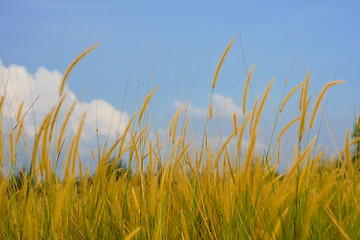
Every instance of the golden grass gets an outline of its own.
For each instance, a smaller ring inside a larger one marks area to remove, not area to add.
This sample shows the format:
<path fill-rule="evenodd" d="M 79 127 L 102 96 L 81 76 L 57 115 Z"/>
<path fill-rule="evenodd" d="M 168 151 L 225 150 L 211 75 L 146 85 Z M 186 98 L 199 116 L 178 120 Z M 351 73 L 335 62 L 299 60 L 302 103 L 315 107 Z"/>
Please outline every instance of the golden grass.
<path fill-rule="evenodd" d="M 278 137 L 277 142 L 281 142 L 280 141 L 283 135 L 287 130 L 290 126 L 296 122 L 301 119 L 301 116 L 300 116 L 296 118 L 291 121 L 283 128 Z"/>
<path fill-rule="evenodd" d="M 215 88 L 218 76 L 220 70 L 224 60 L 235 39 L 236 39 L 236 35 L 230 42 L 228 45 L 221 58 L 215 73 L 214 78 L 212 85 L 212 89 L 214 89 Z"/>
<path fill-rule="evenodd" d="M 331 86 L 338 84 L 344 83 L 344 81 L 333 81 L 329 83 L 325 85 L 325 86 L 320 93 L 320 94 L 317 100 L 314 108 L 312 113 L 309 128 L 311 129 L 313 125 L 314 121 L 318 108 L 325 93 Z"/>
<path fill-rule="evenodd" d="M 285 98 L 280 108 L 280 112 L 282 112 L 286 104 L 291 96 L 301 87 L 302 87 L 303 83 L 301 83 L 299 84 L 289 92 L 287 96 Z"/>
<path fill-rule="evenodd" d="M 244 88 L 243 99 L 243 113 L 245 116 L 246 108 L 246 102 L 247 94 L 250 83 L 251 78 L 253 70 L 254 70 L 254 66 L 252 66 L 248 75 L 246 83 Z"/>
<path fill-rule="evenodd" d="M 273 78 L 268 85 L 268 86 L 264 94 L 256 114 L 255 121 L 253 125 L 253 131 L 257 131 L 257 129 L 260 117 L 266 100 L 268 96 L 273 83 L 274 82 L 274 78 Z M 253 133 L 251 134 L 255 135 L 257 134 Z"/>
<path fill-rule="evenodd" d="M 310 98 L 307 97 L 308 88 L 309 84 L 310 75 L 310 71 L 308 71 L 308 73 L 305 79 L 302 84 L 300 96 L 299 101 L 299 105 L 300 117 L 301 115 L 298 133 L 298 142 L 300 143 L 302 139 L 303 135 L 305 131 L 306 118 L 307 114 L 307 110 L 310 103 Z"/>
<path fill-rule="evenodd" d="M 182 114 L 183 106 L 174 114 L 165 139 L 161 141 L 159 131 L 150 138 L 151 126 L 144 116 L 148 110 L 150 101 L 157 88 L 146 97 L 138 115 L 134 112 L 121 136 L 97 151 L 89 149 L 93 159 L 98 164 L 95 172 L 90 172 L 79 150 L 85 115 L 81 118 L 78 130 L 69 137 L 66 130 L 77 103 L 72 104 L 63 117 L 59 113 L 67 95 L 61 89 L 59 103 L 46 115 L 32 140 L 32 151 L 21 159 L 18 154 L 22 150 L 19 139 L 26 139 L 26 130 L 23 121 L 29 109 L 23 113 L 23 103 L 18 109 L 15 126 L 7 129 L 0 123 L 0 239 L 305 239 L 359 239 L 360 211 L 358 207 L 360 200 L 359 182 L 360 178 L 359 163 L 355 161 L 354 147 L 358 145 L 359 137 L 356 133 L 352 140 L 348 132 L 338 159 L 318 147 L 317 136 L 310 135 L 320 103 L 327 89 L 341 81 L 332 82 L 326 85 L 315 102 L 309 124 L 305 124 L 311 107 L 309 87 L 310 71 L 305 80 L 290 91 L 279 105 L 279 115 L 291 96 L 301 87 L 298 116 L 277 131 L 277 144 L 273 146 L 277 154 L 264 155 L 263 149 L 258 149 L 262 142 L 260 118 L 270 94 L 274 79 L 266 86 L 263 96 L 257 96 L 255 103 L 246 102 L 246 95 L 254 66 L 246 79 L 243 100 L 243 118 L 233 114 L 230 133 L 218 142 L 209 140 L 210 133 L 205 128 L 203 149 L 191 136 L 191 123 Z M 280 151 L 280 142 L 285 141 L 283 135 L 294 123 L 299 123 L 298 142 L 294 144 L 290 168 L 279 173 L 279 163 L 285 162 Z M 231 46 L 233 39 L 224 53 L 218 68 L 210 91 L 213 92 L 222 62 Z M 22 165 L 30 167 L 17 175 L 6 166 Z M 1 122 L 5 117 L 3 109 L 5 96 L 0 101 Z M 212 106 L 210 100 L 208 121 L 212 120 Z M 312 140 L 308 143 L 301 140 L 306 134 Z M 78 57 L 78 61 L 94 47 Z M 119 165 L 125 161 L 132 167 Z M 75 66 L 73 62 L 66 74 Z"/>
<path fill-rule="evenodd" d="M 175 114 L 171 122 L 169 130 L 169 135 L 170 139 L 172 136 L 172 141 L 173 145 L 175 143 L 176 131 L 177 128 L 179 115 L 184 107 L 184 104 L 183 106 L 179 108 L 179 109 Z"/>
<path fill-rule="evenodd" d="M 61 82 L 61 84 L 59 90 L 59 96 L 62 96 L 63 94 L 64 89 L 66 81 L 70 73 L 76 64 L 86 55 L 94 49 L 100 44 L 98 43 L 90 47 L 83 52 L 75 58 L 75 59 L 69 66 L 65 72 L 65 73 Z"/>

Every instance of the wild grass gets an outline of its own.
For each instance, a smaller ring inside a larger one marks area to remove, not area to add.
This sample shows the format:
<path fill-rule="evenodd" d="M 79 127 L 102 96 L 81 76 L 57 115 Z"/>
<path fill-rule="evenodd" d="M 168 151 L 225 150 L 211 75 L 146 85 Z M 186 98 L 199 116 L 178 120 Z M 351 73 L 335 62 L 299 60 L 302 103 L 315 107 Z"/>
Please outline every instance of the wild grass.
<path fill-rule="evenodd" d="M 244 86 L 243 105 L 244 117 L 233 115 L 233 130 L 220 145 L 208 140 L 206 125 L 201 148 L 188 137 L 188 121 L 179 119 L 184 108 L 180 108 L 174 116 L 168 131 L 168 139 L 150 138 L 151 127 L 144 117 L 147 113 L 151 99 L 157 88 L 147 96 L 139 114 L 134 113 L 122 135 L 98 153 L 99 161 L 95 173 L 91 175 L 83 164 L 79 149 L 82 126 L 86 117 L 82 116 L 78 130 L 73 136 L 65 137 L 69 119 L 73 113 L 75 102 L 68 110 L 63 120 L 57 115 L 67 94 L 63 92 L 66 79 L 74 65 L 97 45 L 94 45 L 79 56 L 70 66 L 65 75 L 59 91 L 59 102 L 44 119 L 35 136 L 31 156 L 27 161 L 29 168 L 17 174 L 5 168 L 4 161 L 14 166 L 18 161 L 15 149 L 20 149 L 19 140 L 24 131 L 22 105 L 19 110 L 15 128 L 5 131 L 0 123 L 0 172 L 0 239 L 17 239 L 360 239 L 360 212 L 359 165 L 350 149 L 358 144 L 358 136 L 352 141 L 346 135 L 344 151 L 336 157 L 328 157 L 329 153 L 318 150 L 316 142 L 317 136 L 310 135 L 321 101 L 328 88 L 342 82 L 338 81 L 328 83 L 321 92 L 310 115 L 309 72 L 304 81 L 291 90 L 279 104 L 277 115 L 281 115 L 289 98 L 295 98 L 295 92 L 301 87 L 298 104 L 299 115 L 280 129 L 275 143 L 265 156 L 255 147 L 259 141 L 259 123 L 265 104 L 269 97 L 274 79 L 270 81 L 263 95 L 258 97 L 252 106 L 246 110 L 250 103 L 245 100 L 254 66 L 250 71 Z M 281 158 L 281 140 L 288 129 L 298 123 L 297 143 L 293 147 L 292 167 L 283 173 L 278 172 L 279 163 L 285 160 Z M 227 47 L 218 67 L 210 89 L 213 93 L 222 63 L 234 40 Z M 1 121 L 4 117 L 4 95 L 0 100 Z M 210 99 L 207 122 L 213 118 L 212 104 Z M 57 177 L 59 163 L 62 167 L 63 178 Z M 49 154 L 51 145 L 56 146 L 56 155 Z M 55 133 L 54 123 L 61 125 L 60 133 Z M 70 142 L 70 149 L 64 150 L 64 141 Z M 128 167 L 123 165 L 124 155 L 128 156 Z M 304 137 L 313 137 L 310 141 L 304 142 Z M 244 138 L 249 140 L 246 146 Z"/>

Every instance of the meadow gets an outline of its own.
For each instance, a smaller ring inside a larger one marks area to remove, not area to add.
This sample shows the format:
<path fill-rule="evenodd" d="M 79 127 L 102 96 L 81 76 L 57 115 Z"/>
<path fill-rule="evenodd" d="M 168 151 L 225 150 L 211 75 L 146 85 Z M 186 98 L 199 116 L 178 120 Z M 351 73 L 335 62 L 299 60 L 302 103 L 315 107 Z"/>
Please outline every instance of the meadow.
<path fill-rule="evenodd" d="M 248 93 L 254 67 L 250 70 L 243 89 L 243 119 L 234 114 L 232 132 L 221 143 L 214 143 L 208 140 L 208 123 L 213 117 L 212 98 L 223 61 L 231 47 L 234 38 L 227 47 L 220 61 L 213 80 L 209 85 L 210 95 L 207 118 L 201 143 L 196 145 L 189 136 L 190 128 L 187 119 L 179 119 L 187 113 L 186 105 L 176 112 L 167 131 L 168 136 L 165 141 L 150 137 L 151 127 L 148 122 L 149 104 L 157 88 L 146 96 L 139 112 L 133 114 L 123 134 L 113 142 L 107 142 L 98 150 L 89 149 L 98 165 L 93 175 L 84 165 L 79 150 L 79 143 L 85 116 L 82 116 L 77 132 L 71 136 L 66 136 L 69 118 L 73 113 L 73 107 L 66 109 L 67 113 L 63 118 L 58 115 L 66 95 L 64 88 L 67 78 L 78 61 L 95 48 L 96 44 L 80 54 L 65 72 L 59 91 L 59 101 L 43 120 L 33 140 L 32 150 L 27 160 L 28 166 L 25 170 L 16 171 L 17 157 L 24 131 L 23 121 L 28 111 L 21 106 L 10 130 L 5 130 L 0 122 L 0 239 L 234 239 L 360 239 L 360 201 L 358 148 L 360 137 L 348 130 L 344 144 L 345 148 L 331 156 L 319 147 L 317 136 L 309 137 L 319 114 L 319 108 L 328 90 L 344 81 L 333 81 L 325 85 L 319 95 L 311 97 L 309 90 L 310 72 L 304 74 L 304 81 L 289 91 L 283 93 L 282 100 L 275 115 L 274 129 L 278 127 L 278 120 L 286 109 L 290 98 L 297 98 L 297 105 L 292 107 L 298 109 L 298 116 L 280 129 L 279 134 L 271 136 L 275 143 L 259 153 L 255 147 L 259 140 L 259 123 L 274 80 L 270 81 L 263 95 L 257 97 L 250 110 L 245 108 L 249 106 Z M 283 137 L 290 127 L 297 127 L 297 141 L 292 150 L 291 167 L 282 173 L 278 171 L 279 163 L 283 161 L 280 154 Z M 4 120 L 5 94 L 0 101 L 0 120 Z M 69 143 L 70 149 L 64 149 L 64 141 Z M 60 126 L 61 131 L 55 131 L 55 125 Z M 359 129 L 360 119 L 355 129 Z M 58 176 L 59 168 L 63 176 Z"/>

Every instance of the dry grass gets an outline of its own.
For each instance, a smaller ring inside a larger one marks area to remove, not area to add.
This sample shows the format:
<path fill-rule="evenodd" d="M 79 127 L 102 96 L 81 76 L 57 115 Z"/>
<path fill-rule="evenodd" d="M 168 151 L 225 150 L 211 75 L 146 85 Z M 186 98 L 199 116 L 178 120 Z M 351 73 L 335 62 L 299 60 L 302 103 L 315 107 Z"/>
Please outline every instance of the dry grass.
<path fill-rule="evenodd" d="M 317 149 L 316 136 L 304 147 L 300 147 L 304 135 L 309 136 L 318 107 L 328 87 L 341 82 L 332 82 L 326 85 L 316 101 L 309 125 L 305 124 L 309 116 L 308 111 L 310 99 L 308 90 L 310 71 L 303 82 L 294 88 L 279 105 L 279 114 L 290 97 L 301 87 L 299 99 L 299 115 L 280 129 L 276 144 L 271 148 L 278 153 L 269 155 L 265 165 L 263 156 L 256 150 L 261 114 L 269 96 L 273 80 L 269 84 L 263 96 L 259 97 L 244 117 L 233 115 L 233 130 L 222 144 L 206 142 L 199 150 L 187 135 L 191 129 L 186 121 L 180 121 L 181 108 L 175 115 L 168 130 L 169 138 L 163 142 L 149 137 L 150 127 L 143 117 L 149 106 L 149 102 L 156 89 L 146 97 L 139 115 L 134 114 L 123 135 L 99 153 L 99 163 L 95 172 L 92 176 L 84 169 L 79 152 L 79 144 L 84 115 L 80 122 L 79 131 L 71 137 L 65 137 L 68 120 L 74 109 L 74 104 L 62 120 L 58 115 L 64 99 L 63 84 L 59 91 L 61 98 L 57 106 L 46 116 L 37 132 L 28 162 L 29 170 L 17 176 L 5 169 L 3 161 L 13 166 L 17 163 L 18 140 L 24 130 L 22 126 L 9 131 L 9 136 L 3 136 L 4 130 L 0 124 L 0 157 L 1 161 L 0 196 L 0 238 L 19 239 L 215 239 L 359 239 L 360 213 L 358 206 L 360 198 L 358 163 L 352 161 L 351 147 L 358 141 L 350 141 L 347 133 L 343 153 L 338 161 Z M 298 140 L 293 151 L 292 168 L 281 174 L 276 171 L 280 160 L 280 141 L 285 131 L 295 123 L 299 123 Z M 129 156 L 128 162 L 136 164 L 134 168 L 118 169 L 118 164 L 125 155 Z M 234 38 L 223 55 L 210 90 L 214 90 L 218 73 L 224 58 L 232 43 Z M 64 180 L 56 177 L 58 161 L 63 165 Z M 246 82 L 243 109 L 245 113 L 246 95 L 253 67 Z M 242 151 L 243 138 L 250 139 L 246 151 Z M 64 141 L 71 142 L 69 151 L 63 152 Z M 60 122 L 60 133 L 55 133 L 54 122 Z M 50 155 L 50 145 L 56 146 L 56 156 Z M 212 106 L 210 101 L 208 121 L 212 119 Z M 65 75 L 63 83 L 74 66 L 74 61 Z M 18 111 L 17 121 L 21 123 L 22 109 Z M 2 111 L 4 98 L 2 96 L 0 103 Z M 79 56 L 77 61 L 94 47 Z M 114 156 L 112 164 L 107 163 Z M 204 138 L 208 135 L 205 127 Z"/>

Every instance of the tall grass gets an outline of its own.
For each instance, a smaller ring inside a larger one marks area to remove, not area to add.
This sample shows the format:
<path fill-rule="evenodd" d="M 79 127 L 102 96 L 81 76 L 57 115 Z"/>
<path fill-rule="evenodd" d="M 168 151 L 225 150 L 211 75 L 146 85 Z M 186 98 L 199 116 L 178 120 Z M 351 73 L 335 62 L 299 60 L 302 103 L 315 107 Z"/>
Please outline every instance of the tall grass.
<path fill-rule="evenodd" d="M 304 142 L 304 137 L 309 138 L 322 99 L 328 88 L 342 82 L 338 81 L 328 83 L 318 97 L 311 112 L 309 88 L 310 71 L 304 81 L 289 92 L 279 105 L 277 114 L 281 115 L 286 108 L 289 98 L 296 98 L 296 92 L 300 90 L 298 103 L 299 115 L 280 129 L 275 143 L 264 157 L 256 148 L 259 138 L 259 123 L 266 102 L 271 92 L 273 79 L 268 85 L 263 95 L 258 97 L 251 108 L 246 98 L 253 68 L 244 84 L 243 106 L 244 117 L 233 115 L 233 130 L 220 146 L 207 140 L 206 126 L 201 149 L 187 135 L 190 130 L 187 121 L 179 121 L 183 107 L 175 114 L 168 130 L 168 139 L 161 141 L 150 137 L 151 128 L 146 119 L 149 103 L 157 88 L 147 96 L 139 114 L 134 113 L 123 134 L 99 153 L 99 162 L 95 173 L 91 175 L 83 165 L 79 151 L 80 137 L 85 115 L 81 119 L 78 132 L 68 138 L 70 149 L 63 149 L 68 121 L 76 103 L 72 105 L 63 119 L 57 115 L 67 94 L 63 92 L 66 79 L 76 62 L 93 49 L 96 45 L 83 52 L 71 65 L 65 75 L 59 91 L 59 102 L 44 119 L 35 136 L 31 156 L 28 160 L 29 169 L 17 175 L 4 167 L 7 161 L 12 167 L 19 161 L 14 151 L 20 147 L 19 140 L 23 133 L 23 114 L 21 104 L 15 127 L 4 132 L 0 123 L 0 172 L 0 238 L 19 239 L 219 239 L 359 239 L 360 214 L 359 163 L 352 161 L 351 147 L 358 141 L 349 141 L 349 133 L 345 140 L 345 149 L 336 157 L 327 157 L 328 153 L 318 150 L 315 136 Z M 277 171 L 281 158 L 281 140 L 288 128 L 298 123 L 297 143 L 293 147 L 292 167 L 283 173 Z M 219 71 L 227 52 L 231 46 L 233 39 L 222 57 L 210 90 L 214 91 Z M 134 168 L 119 168 L 126 154 L 129 158 L 128 167 L 135 164 Z M 57 167 L 60 162 L 63 167 L 63 178 L 57 177 Z M 0 101 L 1 119 L 3 119 L 4 101 L 6 96 L 2 96 Z M 207 122 L 212 118 L 212 105 L 210 100 Z M 60 133 L 55 134 L 54 123 L 61 125 Z M 56 156 L 50 154 L 50 146 L 56 146 Z M 249 140 L 246 146 L 244 138 Z"/>

